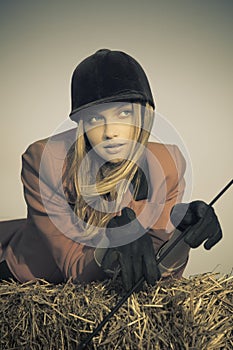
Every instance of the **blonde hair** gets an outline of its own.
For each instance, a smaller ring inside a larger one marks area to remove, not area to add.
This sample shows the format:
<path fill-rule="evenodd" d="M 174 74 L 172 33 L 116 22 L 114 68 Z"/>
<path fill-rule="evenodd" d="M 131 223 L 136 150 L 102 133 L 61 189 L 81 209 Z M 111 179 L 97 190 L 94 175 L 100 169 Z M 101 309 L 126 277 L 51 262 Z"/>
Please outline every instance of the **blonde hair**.
<path fill-rule="evenodd" d="M 97 234 L 100 227 L 105 227 L 109 221 L 115 214 L 119 210 L 123 197 L 136 173 L 137 172 L 136 185 L 134 195 L 135 197 L 138 190 L 140 181 L 140 172 L 137 173 L 138 163 L 143 156 L 144 151 L 148 141 L 153 122 L 154 110 L 148 103 L 145 107 L 138 103 L 132 103 L 137 126 L 134 129 L 133 141 L 135 141 L 135 147 L 132 147 L 129 157 L 112 166 L 101 166 L 95 161 L 86 156 L 91 149 L 91 147 L 84 131 L 84 123 L 81 117 L 78 123 L 76 141 L 71 148 L 67 156 L 67 162 L 66 191 L 68 195 L 68 200 L 79 220 L 79 224 L 83 229 L 83 235 L 88 239 L 92 238 Z M 96 178 L 93 178 L 93 174 L 97 174 Z"/>

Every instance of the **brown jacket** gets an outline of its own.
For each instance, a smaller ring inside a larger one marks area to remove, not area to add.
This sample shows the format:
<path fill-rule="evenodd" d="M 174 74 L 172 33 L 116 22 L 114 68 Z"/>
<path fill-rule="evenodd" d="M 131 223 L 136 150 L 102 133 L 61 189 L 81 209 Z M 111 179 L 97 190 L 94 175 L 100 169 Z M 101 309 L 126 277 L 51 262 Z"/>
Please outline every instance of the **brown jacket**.
<path fill-rule="evenodd" d="M 42 278 L 54 283 L 65 281 L 71 277 L 76 281 L 85 281 L 100 280 L 106 277 L 93 258 L 94 246 L 82 239 L 82 232 L 75 223 L 69 205 L 60 191 L 61 168 L 64 172 L 64 159 L 75 138 L 76 128 L 51 137 L 37 141 L 30 145 L 22 156 L 22 168 L 21 177 L 24 188 L 24 194 L 28 210 L 27 218 L 0 222 L 0 261 L 6 260 L 13 275 L 21 282 Z M 181 201 L 185 185 L 184 177 L 185 161 L 177 146 L 173 145 L 164 145 L 152 142 L 147 145 L 148 152 L 147 158 L 149 177 L 153 190 L 150 199 L 136 201 L 132 199 L 129 190 L 125 197 L 125 204 L 134 210 L 138 219 L 144 227 L 148 229 L 153 240 L 155 254 L 163 243 L 169 239 L 174 228 L 169 220 L 169 213 L 174 204 Z"/>

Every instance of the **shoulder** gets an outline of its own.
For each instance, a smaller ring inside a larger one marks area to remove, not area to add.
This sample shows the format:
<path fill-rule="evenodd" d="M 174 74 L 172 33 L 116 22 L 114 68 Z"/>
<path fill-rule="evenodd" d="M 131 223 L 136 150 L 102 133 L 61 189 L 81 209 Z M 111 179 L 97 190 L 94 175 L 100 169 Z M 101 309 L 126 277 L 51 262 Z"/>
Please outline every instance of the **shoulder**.
<path fill-rule="evenodd" d="M 183 157 L 181 152 L 177 145 L 171 144 L 164 144 L 157 142 L 148 142 L 147 147 L 152 153 L 158 155 L 158 157 L 169 157 L 173 155 Z"/>
<path fill-rule="evenodd" d="M 186 162 L 184 157 L 178 146 L 173 144 L 163 144 L 156 142 L 148 142 L 147 147 L 147 148 L 151 153 L 154 157 L 154 158 L 159 164 L 162 168 L 165 174 L 174 174 L 174 172 L 178 172 L 181 175 L 183 175 L 185 171 L 186 167 Z"/>
<path fill-rule="evenodd" d="M 73 129 L 44 139 L 38 140 L 29 145 L 22 155 L 22 161 L 21 178 L 24 185 L 34 187 L 38 190 L 38 182 L 39 180 L 40 191 L 48 195 L 48 188 L 58 191 L 62 183 L 63 175 L 65 169 L 67 152 L 75 141 L 76 129 Z"/>
<path fill-rule="evenodd" d="M 25 151 L 22 155 L 23 158 L 34 159 L 32 160 L 39 161 L 42 156 L 49 156 L 56 159 L 64 159 L 70 147 L 72 146 L 76 139 L 76 128 L 70 130 L 42 139 L 35 141 L 27 147 Z"/>

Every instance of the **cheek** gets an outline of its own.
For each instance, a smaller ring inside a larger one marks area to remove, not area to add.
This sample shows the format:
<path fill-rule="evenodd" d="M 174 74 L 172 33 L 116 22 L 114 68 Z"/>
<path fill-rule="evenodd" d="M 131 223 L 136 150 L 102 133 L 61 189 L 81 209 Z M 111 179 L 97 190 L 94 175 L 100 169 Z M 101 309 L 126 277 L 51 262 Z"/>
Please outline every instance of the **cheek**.
<path fill-rule="evenodd" d="M 88 131 L 86 131 L 86 135 L 90 143 L 93 147 L 100 143 L 101 141 L 101 128 L 94 128 Z"/>
<path fill-rule="evenodd" d="M 136 127 L 129 125 L 130 126 L 125 126 L 124 131 L 124 136 L 129 139 L 133 139 L 134 134 L 136 131 Z"/>

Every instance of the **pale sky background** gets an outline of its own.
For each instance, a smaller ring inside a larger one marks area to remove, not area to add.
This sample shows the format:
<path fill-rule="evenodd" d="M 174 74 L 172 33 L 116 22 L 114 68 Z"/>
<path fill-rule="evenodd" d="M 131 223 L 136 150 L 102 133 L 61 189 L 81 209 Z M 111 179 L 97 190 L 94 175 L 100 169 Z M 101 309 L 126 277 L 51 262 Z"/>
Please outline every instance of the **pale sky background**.
<path fill-rule="evenodd" d="M 67 118 L 70 111 L 70 80 L 73 70 L 80 61 L 100 48 L 106 48 L 125 51 L 139 61 L 147 73 L 157 105 L 158 110 L 174 127 L 181 136 L 191 158 L 193 175 L 193 189 L 191 200 L 200 199 L 209 202 L 232 177 L 233 171 L 232 159 L 233 105 L 233 72 L 232 68 L 233 56 L 233 1 L 221 0 L 187 0 L 101 1 L 34 1 L 9 1 L 0 1 L 1 80 L 1 140 L 1 220 L 26 217 L 26 210 L 20 177 L 21 165 L 21 155 L 32 142 L 47 137 Z M 201 247 L 193 251 L 184 276 L 211 271 L 230 273 L 233 267 L 232 250 L 233 243 L 232 216 L 232 204 L 233 194 L 231 188 L 214 207 L 223 228 L 224 238 L 218 245 L 208 252 Z"/>

